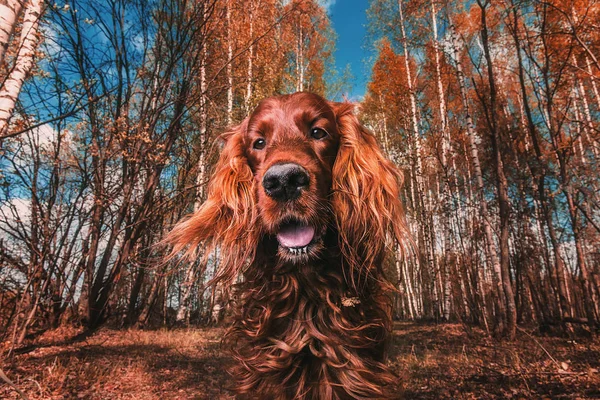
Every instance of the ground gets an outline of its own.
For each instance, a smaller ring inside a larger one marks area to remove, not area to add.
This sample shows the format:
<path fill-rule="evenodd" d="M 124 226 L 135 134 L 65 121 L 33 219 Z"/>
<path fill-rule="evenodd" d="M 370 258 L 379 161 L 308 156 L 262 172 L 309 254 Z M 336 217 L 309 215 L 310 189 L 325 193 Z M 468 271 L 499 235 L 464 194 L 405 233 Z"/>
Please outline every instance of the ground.
<path fill-rule="evenodd" d="M 2 370 L 29 399 L 233 399 L 227 387 L 230 380 L 224 368 L 232 361 L 220 343 L 225 329 L 219 328 L 150 331 L 102 329 L 91 336 L 75 341 L 70 340 L 76 332 L 64 329 L 47 333 L 35 340 L 35 346 L 24 349 L 11 360 L 2 360 Z M 517 340 L 511 343 L 493 340 L 476 329 L 469 329 L 457 324 L 431 324 L 399 323 L 395 326 L 390 364 L 398 377 L 398 397 L 408 399 L 585 399 L 600 398 L 600 339 L 572 339 L 534 335 L 526 330 L 520 330 Z M 14 388 L 0 381 L 0 398 L 19 399 Z"/>

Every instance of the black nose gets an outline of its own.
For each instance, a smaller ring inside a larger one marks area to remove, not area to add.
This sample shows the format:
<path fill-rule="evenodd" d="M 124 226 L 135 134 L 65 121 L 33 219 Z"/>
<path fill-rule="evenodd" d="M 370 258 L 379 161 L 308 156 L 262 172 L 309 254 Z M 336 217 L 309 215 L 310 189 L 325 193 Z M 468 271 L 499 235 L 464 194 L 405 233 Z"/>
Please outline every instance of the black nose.
<path fill-rule="evenodd" d="M 309 176 L 306 170 L 299 165 L 292 163 L 287 163 L 283 164 L 277 164 L 270 167 L 265 174 L 262 181 L 263 188 L 268 196 L 278 201 L 289 201 L 297 199 L 300 196 L 302 189 L 308 187 L 309 183 Z"/>

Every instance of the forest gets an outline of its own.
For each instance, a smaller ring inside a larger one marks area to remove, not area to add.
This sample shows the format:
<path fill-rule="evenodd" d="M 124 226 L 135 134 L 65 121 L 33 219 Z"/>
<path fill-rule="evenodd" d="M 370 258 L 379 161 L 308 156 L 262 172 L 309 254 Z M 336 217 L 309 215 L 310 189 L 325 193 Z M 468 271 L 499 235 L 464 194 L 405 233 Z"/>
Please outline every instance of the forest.
<path fill-rule="evenodd" d="M 334 57 L 337 36 L 324 3 L 316 0 L 81 0 L 57 2 L 38 0 L 1 0 L 0 5 L 0 368 L 0 396 L 16 396 L 29 388 L 31 398 L 70 398 L 85 389 L 55 382 L 74 368 L 74 360 L 48 357 L 43 374 L 23 358 L 38 345 L 95 332 L 135 332 L 137 341 L 171 351 L 185 342 L 183 331 L 216 359 L 223 357 L 215 344 L 236 296 L 209 281 L 219 269 L 218 252 L 206 262 L 164 257 L 171 251 L 161 241 L 177 221 L 200 207 L 206 196 L 206 186 L 220 151 L 218 136 L 249 114 L 263 97 L 306 90 L 336 101 L 346 101 L 353 79 L 349 71 L 336 69 Z M 395 286 L 393 318 L 398 321 L 397 352 L 399 375 L 412 377 L 404 386 L 409 398 L 460 398 L 448 389 L 454 377 L 441 378 L 448 365 L 440 361 L 427 374 L 419 341 L 402 332 L 435 335 L 446 344 L 432 347 L 439 353 L 452 343 L 457 359 L 443 361 L 467 370 L 476 364 L 464 347 L 476 341 L 481 359 L 508 348 L 510 365 L 482 363 L 466 391 L 476 398 L 507 398 L 500 385 L 514 385 L 513 395 L 534 398 L 579 392 L 582 399 L 600 396 L 600 345 L 596 340 L 600 327 L 600 4 L 597 0 L 365 0 L 368 36 L 361 45 L 375 50 L 365 95 L 356 101 L 360 120 L 376 136 L 383 151 L 404 173 L 402 196 L 411 237 L 389 250 L 385 271 Z M 226 379 L 221 377 L 198 393 L 186 392 L 177 398 L 222 398 Z M 107 370 L 78 369 L 77 375 L 93 374 L 100 381 L 112 381 Z M 181 364 L 196 356 L 177 352 Z M 88 346 L 102 346 L 102 339 L 89 339 Z M 122 387 L 96 398 L 112 398 Z M 81 347 L 68 357 L 83 357 Z M 540 357 L 551 361 L 534 367 Z"/>

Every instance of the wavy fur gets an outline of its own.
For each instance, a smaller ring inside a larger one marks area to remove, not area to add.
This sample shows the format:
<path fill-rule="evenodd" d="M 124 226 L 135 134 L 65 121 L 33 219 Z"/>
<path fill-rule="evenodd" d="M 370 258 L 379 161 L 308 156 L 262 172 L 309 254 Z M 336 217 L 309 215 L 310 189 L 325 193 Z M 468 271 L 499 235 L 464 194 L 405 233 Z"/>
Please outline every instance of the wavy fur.
<path fill-rule="evenodd" d="M 374 268 L 380 269 L 386 249 L 394 238 L 401 243 L 405 240 L 407 231 L 399 191 L 402 181 L 402 176 L 393 163 L 386 159 L 376 142 L 376 138 L 362 126 L 354 114 L 352 104 L 339 104 L 336 112 L 341 138 L 340 148 L 334 168 L 333 197 L 332 201 L 339 233 L 341 249 L 348 267 L 354 270 L 359 277 L 380 272 L 370 271 Z"/>
<path fill-rule="evenodd" d="M 267 159 L 258 162 L 248 156 L 249 121 L 226 134 L 226 144 L 210 183 L 208 199 L 195 214 L 175 227 L 166 240 L 174 245 L 173 254 L 184 250 L 192 258 L 198 245 L 207 246 L 206 254 L 219 245 L 222 260 L 217 279 L 230 284 L 240 272 L 245 278 L 237 287 L 240 295 L 236 318 L 227 336 L 236 362 L 231 372 L 235 391 L 243 398 L 288 399 L 338 399 L 389 398 L 386 387 L 395 380 L 385 364 L 386 343 L 391 329 L 391 303 L 388 295 L 390 287 L 381 268 L 387 245 L 394 239 L 404 241 L 406 229 L 399 194 L 401 176 L 392 163 L 385 159 L 373 136 L 360 125 L 350 104 L 329 103 L 314 95 L 302 93 L 271 99 L 250 117 L 251 124 L 263 121 L 276 110 L 303 109 L 328 116 L 336 132 L 329 146 L 338 152 L 330 168 L 323 162 L 317 163 L 320 152 L 303 151 L 298 138 L 284 135 L 278 138 L 278 146 L 285 146 L 286 140 L 295 140 L 295 160 L 305 166 L 318 181 L 291 209 L 309 211 L 307 219 L 324 228 L 323 243 L 319 250 L 302 262 L 293 262 L 281 257 L 273 238 L 274 219 L 285 211 L 264 196 L 258 183 Z M 324 184 L 330 185 L 325 193 L 321 193 Z"/>
<path fill-rule="evenodd" d="M 188 258 L 196 258 L 199 245 L 203 244 L 205 257 L 212 253 L 218 245 L 220 252 L 220 265 L 215 282 L 222 281 L 227 284 L 231 284 L 248 260 L 253 259 L 261 234 L 257 221 L 256 192 L 254 179 L 243 150 L 242 134 L 246 128 L 245 122 L 221 136 L 225 144 L 209 184 L 207 199 L 196 212 L 177 224 L 164 240 L 173 246 L 171 257 L 182 252 Z"/>

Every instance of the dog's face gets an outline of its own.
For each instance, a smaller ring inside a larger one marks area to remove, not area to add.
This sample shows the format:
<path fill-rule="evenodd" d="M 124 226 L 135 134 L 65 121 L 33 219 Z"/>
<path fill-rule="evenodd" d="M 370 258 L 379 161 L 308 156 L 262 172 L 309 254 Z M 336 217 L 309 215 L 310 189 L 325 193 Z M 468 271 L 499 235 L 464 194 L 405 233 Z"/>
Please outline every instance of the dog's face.
<path fill-rule="evenodd" d="M 334 106 L 317 95 L 306 93 L 298 93 L 293 95 L 270 98 L 262 101 L 248 119 L 242 142 L 249 165 L 254 175 L 259 219 L 267 236 L 276 238 L 278 245 L 277 255 L 282 260 L 296 262 L 316 257 L 323 248 L 323 237 L 333 218 L 330 202 L 333 169 L 340 141 Z"/>

